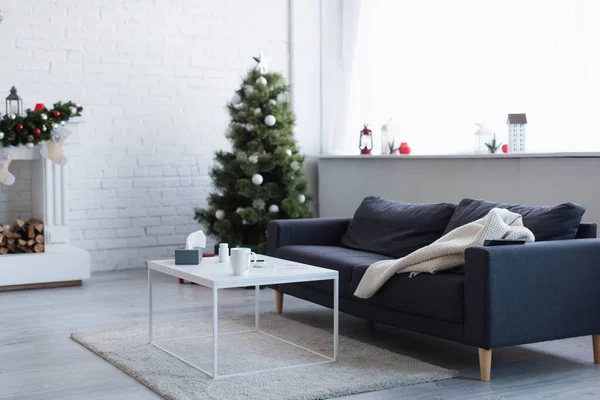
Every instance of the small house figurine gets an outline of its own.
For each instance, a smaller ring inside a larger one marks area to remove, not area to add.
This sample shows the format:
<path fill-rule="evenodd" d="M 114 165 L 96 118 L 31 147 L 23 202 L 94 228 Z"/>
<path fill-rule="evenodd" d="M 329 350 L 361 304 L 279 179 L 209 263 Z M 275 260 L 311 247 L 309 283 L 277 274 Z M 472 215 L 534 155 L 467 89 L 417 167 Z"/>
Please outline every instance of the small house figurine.
<path fill-rule="evenodd" d="M 508 128 L 508 149 L 509 153 L 514 153 L 525 152 L 526 146 L 526 127 L 527 121 L 526 114 L 508 114 L 507 122 Z"/>

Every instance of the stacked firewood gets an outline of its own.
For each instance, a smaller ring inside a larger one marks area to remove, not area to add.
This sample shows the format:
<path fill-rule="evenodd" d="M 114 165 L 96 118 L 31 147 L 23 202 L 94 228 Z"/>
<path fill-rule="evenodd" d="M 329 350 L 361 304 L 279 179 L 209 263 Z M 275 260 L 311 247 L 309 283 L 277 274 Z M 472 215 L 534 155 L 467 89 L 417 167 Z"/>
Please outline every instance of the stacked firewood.
<path fill-rule="evenodd" d="M 0 254 L 19 253 L 40 253 L 44 251 L 44 225 L 42 221 L 38 219 L 33 218 L 26 221 L 17 219 L 15 224 L 11 226 L 7 225 L 0 225 Z"/>

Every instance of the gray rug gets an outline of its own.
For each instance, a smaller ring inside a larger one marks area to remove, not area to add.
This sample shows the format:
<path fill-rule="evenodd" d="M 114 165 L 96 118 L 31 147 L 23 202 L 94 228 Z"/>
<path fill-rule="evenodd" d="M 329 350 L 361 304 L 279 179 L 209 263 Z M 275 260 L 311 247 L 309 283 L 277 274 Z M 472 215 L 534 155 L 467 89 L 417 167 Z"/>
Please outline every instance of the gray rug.
<path fill-rule="evenodd" d="M 71 338 L 122 370 L 164 397 L 170 399 L 278 399 L 296 399 L 301 400 L 324 399 L 452 378 L 458 373 L 342 336 L 340 337 L 338 362 L 222 379 L 216 381 L 147 343 L 147 325 L 124 328 L 72 334 Z M 224 374 L 298 364 L 323 360 L 313 354 L 259 333 L 220 336 L 219 373 Z M 261 318 L 261 330 L 325 354 L 332 354 L 332 336 L 330 332 L 287 319 L 277 314 L 263 314 Z M 164 347 L 205 369 L 212 370 L 212 338 L 181 340 L 161 343 Z M 210 334 L 212 330 L 212 320 L 180 322 L 154 326 L 155 340 Z M 219 331 L 223 333 L 254 328 L 253 316 L 221 319 Z"/>

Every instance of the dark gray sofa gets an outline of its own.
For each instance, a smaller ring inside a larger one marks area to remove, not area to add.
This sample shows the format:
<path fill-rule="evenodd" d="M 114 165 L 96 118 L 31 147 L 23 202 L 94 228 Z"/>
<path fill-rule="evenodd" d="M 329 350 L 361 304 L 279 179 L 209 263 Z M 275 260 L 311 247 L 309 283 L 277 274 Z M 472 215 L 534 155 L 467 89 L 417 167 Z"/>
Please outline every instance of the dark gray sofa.
<path fill-rule="evenodd" d="M 488 247 L 472 247 L 466 250 L 464 270 L 441 272 L 433 275 L 424 273 L 411 278 L 406 274 L 397 274 L 372 298 L 364 300 L 352 295 L 369 265 L 376 261 L 395 257 L 343 247 L 342 242 L 352 218 L 323 218 L 315 219 L 271 221 L 268 225 L 268 255 L 327 268 L 339 271 L 339 306 L 341 311 L 361 318 L 458 342 L 479 348 L 481 380 L 489 380 L 491 364 L 491 350 L 495 348 L 593 334 L 595 362 L 600 364 L 600 304 L 600 239 L 596 239 L 596 223 L 580 223 L 573 233 L 574 239 L 542 241 L 523 245 Z M 282 309 L 283 293 L 332 308 L 332 281 L 319 281 L 306 283 L 277 285 L 278 311 Z"/>

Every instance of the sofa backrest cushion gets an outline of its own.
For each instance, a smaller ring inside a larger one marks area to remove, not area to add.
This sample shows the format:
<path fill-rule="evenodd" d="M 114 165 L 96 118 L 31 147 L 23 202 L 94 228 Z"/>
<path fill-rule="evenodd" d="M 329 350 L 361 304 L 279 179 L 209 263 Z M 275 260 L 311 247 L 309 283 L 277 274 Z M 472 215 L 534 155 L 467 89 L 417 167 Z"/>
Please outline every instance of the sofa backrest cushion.
<path fill-rule="evenodd" d="M 341 242 L 344 247 L 381 254 L 396 258 L 402 257 L 437 240 L 441 235 L 454 212 L 456 205 L 451 203 L 425 204 L 415 204 L 398 202 L 375 196 L 369 196 L 364 199 L 355 213 Z"/>
<path fill-rule="evenodd" d="M 523 224 L 532 231 L 535 236 L 536 241 L 575 239 L 585 208 L 581 205 L 569 202 L 553 206 L 536 206 L 500 203 L 490 202 L 485 200 L 465 198 L 458 205 L 449 223 L 444 232 L 445 234 L 458 227 L 476 220 L 483 217 L 493 208 L 504 208 L 523 216 Z"/>

